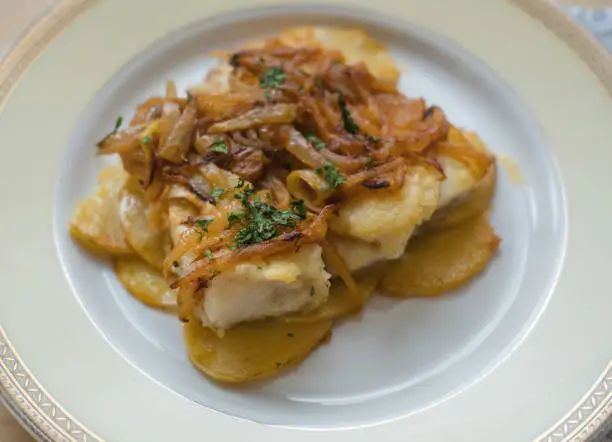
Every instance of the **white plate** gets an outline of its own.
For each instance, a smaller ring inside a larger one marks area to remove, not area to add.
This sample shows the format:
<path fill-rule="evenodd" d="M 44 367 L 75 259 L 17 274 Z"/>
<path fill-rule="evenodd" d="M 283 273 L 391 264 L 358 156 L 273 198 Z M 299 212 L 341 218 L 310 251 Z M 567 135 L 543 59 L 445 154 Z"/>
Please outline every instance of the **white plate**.
<path fill-rule="evenodd" d="M 604 314 L 612 309 L 603 254 L 612 237 L 606 224 L 611 202 L 603 193 L 610 181 L 604 167 L 612 155 L 605 147 L 612 135 L 607 122 L 612 114 L 609 91 L 601 81 L 610 61 L 582 35 L 573 37 L 588 65 L 543 26 L 512 4 L 504 2 L 434 2 L 394 5 L 394 16 L 338 7 L 279 6 L 238 11 L 241 1 L 196 5 L 187 2 L 103 3 L 72 24 L 26 73 L 0 118 L 0 140 L 7 169 L 1 177 L 1 195 L 7 206 L 1 234 L 8 292 L 0 301 L 0 322 L 5 331 L 0 343 L 2 391 L 20 413 L 44 420 L 58 431 L 68 431 L 35 400 L 25 405 L 16 388 L 23 379 L 36 383 L 32 375 L 18 376 L 23 360 L 56 400 L 91 429 L 72 421 L 72 427 L 111 440 L 188 440 L 197 438 L 273 440 L 352 439 L 432 440 L 528 440 L 542 434 L 578 402 L 604 372 L 612 354 L 612 327 Z M 212 62 L 205 54 L 293 25 L 316 23 L 362 26 L 388 45 L 403 69 L 402 90 L 444 107 L 452 122 L 478 132 L 499 157 L 510 157 L 518 164 L 523 183 L 518 186 L 502 166 L 492 220 L 503 241 L 499 254 L 482 276 L 460 292 L 436 299 L 401 301 L 377 298 L 361 317 L 335 326 L 333 341 L 315 352 L 304 364 L 279 379 L 244 389 L 228 389 L 208 381 L 187 362 L 177 319 L 141 306 L 121 288 L 108 264 L 83 252 L 70 238 L 65 227 L 77 200 L 91 193 L 97 171 L 107 163 L 94 155 L 93 144 L 111 127 L 117 115 L 129 116 L 136 102 L 162 91 L 165 79 L 176 79 L 180 89 L 200 79 Z M 591 412 L 550 438 L 563 441 L 608 412 L 609 394 L 589 393 Z M 535 2 L 528 10 L 544 23 L 572 29 L 551 6 Z M 2 354 L 9 337 L 20 357 Z M 14 79 L 9 74 L 0 85 L 7 88 Z M 383 1 L 373 9 L 385 12 Z M 595 387 L 608 385 L 604 376 Z M 69 6 L 58 17 L 73 11 Z"/>

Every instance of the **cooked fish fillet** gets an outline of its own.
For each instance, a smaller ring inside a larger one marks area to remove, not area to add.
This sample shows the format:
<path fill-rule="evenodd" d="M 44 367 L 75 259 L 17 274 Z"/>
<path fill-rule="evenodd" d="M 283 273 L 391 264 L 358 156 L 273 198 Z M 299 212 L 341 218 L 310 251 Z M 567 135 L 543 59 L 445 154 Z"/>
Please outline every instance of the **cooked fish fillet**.
<path fill-rule="evenodd" d="M 417 226 L 431 217 L 436 208 L 440 189 L 439 173 L 424 167 L 418 167 L 409 172 L 401 189 L 392 193 L 386 192 L 382 193 L 368 192 L 340 204 L 337 217 L 331 220 L 330 229 L 336 234 L 330 240 L 344 259 L 351 271 L 367 266 L 377 261 L 395 259 L 402 254 L 409 239 Z"/>
<path fill-rule="evenodd" d="M 319 245 L 308 245 L 303 247 L 296 253 L 292 252 L 273 256 L 261 264 L 241 263 L 231 270 L 225 271 L 211 281 L 205 292 L 202 303 L 196 310 L 199 318 L 205 326 L 221 331 L 241 322 L 282 315 L 294 312 L 308 312 L 326 303 L 329 292 L 329 284 L 330 274 L 326 272 L 321 256 L 322 250 Z"/>

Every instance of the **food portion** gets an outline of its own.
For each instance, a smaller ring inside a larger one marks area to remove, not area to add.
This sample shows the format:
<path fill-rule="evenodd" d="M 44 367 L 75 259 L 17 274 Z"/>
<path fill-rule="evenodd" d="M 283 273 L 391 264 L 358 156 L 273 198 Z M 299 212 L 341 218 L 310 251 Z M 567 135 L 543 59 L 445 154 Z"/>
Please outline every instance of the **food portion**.
<path fill-rule="evenodd" d="M 274 38 L 249 43 L 233 52 L 216 54 L 220 63 L 198 84 L 181 94 L 170 80 L 163 93 L 138 104 L 128 126 L 118 117 L 114 129 L 96 145 L 100 155 L 118 155 L 123 166 L 103 171 L 96 195 L 79 203 L 69 229 L 74 238 L 94 252 L 112 256 L 118 278 L 130 294 L 149 306 L 175 311 L 184 324 L 185 341 L 193 364 L 216 381 L 239 383 L 270 377 L 302 360 L 320 344 L 329 340 L 335 320 L 362 312 L 378 287 L 394 298 L 440 295 L 465 284 L 482 271 L 493 257 L 500 242 L 486 216 L 495 187 L 495 159 L 476 134 L 454 127 L 441 108 L 429 104 L 422 98 L 405 97 L 398 89 L 399 70 L 384 47 L 362 30 L 325 27 L 290 28 Z"/>

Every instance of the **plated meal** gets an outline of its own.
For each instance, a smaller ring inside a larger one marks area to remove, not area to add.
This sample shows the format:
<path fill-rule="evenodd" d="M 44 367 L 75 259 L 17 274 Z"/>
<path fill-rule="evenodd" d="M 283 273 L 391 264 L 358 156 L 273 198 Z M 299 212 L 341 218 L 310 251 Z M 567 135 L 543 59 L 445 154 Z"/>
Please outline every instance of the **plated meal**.
<path fill-rule="evenodd" d="M 274 376 L 303 360 L 319 345 L 330 339 L 334 321 L 363 311 L 373 293 L 400 298 L 435 296 L 450 292 L 475 278 L 496 254 L 500 241 L 487 219 L 496 180 L 495 158 L 474 132 L 452 125 L 442 109 L 421 98 L 405 97 L 398 89 L 399 70 L 384 46 L 361 30 L 325 27 L 294 27 L 264 42 L 254 42 L 232 52 L 215 54 L 221 61 L 202 82 L 182 92 L 169 80 L 164 94 L 139 103 L 129 123 L 118 116 L 114 129 L 96 145 L 100 155 L 119 155 L 122 165 L 102 171 L 95 196 L 80 202 L 70 224 L 71 235 L 91 251 L 112 257 L 116 275 L 128 292 L 147 305 L 176 313 L 184 325 L 184 338 L 192 363 L 208 376 L 220 382 L 241 383 Z"/>

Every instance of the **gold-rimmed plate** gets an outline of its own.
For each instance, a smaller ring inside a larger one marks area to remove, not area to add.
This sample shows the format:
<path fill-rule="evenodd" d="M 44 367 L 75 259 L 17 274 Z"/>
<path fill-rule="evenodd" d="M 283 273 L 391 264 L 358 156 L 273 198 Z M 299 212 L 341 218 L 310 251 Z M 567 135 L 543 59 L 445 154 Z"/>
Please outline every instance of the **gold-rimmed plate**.
<path fill-rule="evenodd" d="M 7 166 L 0 185 L 6 213 L 1 235 L 6 293 L 0 301 L 2 381 L 4 396 L 52 438 L 89 436 L 109 440 L 269 439 L 386 440 L 478 440 L 564 440 L 587 430 L 610 409 L 606 375 L 612 353 L 604 253 L 611 237 L 606 221 L 610 209 L 603 194 L 607 181 L 610 99 L 610 59 L 584 35 L 562 33 L 576 28 L 557 10 L 544 2 L 452 1 L 363 4 L 336 2 L 319 6 L 284 4 L 257 8 L 236 0 L 227 2 L 102 2 L 77 19 L 22 73 L 15 63 L 1 85 L 7 96 L 18 73 L 21 79 L 0 115 L 0 141 Z M 210 64 L 207 53 L 294 24 L 329 23 L 364 27 L 388 45 L 401 62 L 403 89 L 441 104 L 458 123 L 478 131 L 498 155 L 513 157 L 525 181 L 516 187 L 502 169 L 493 218 L 504 239 L 500 258 L 477 284 L 447 300 L 397 304 L 383 299 L 358 323 L 345 323 L 330 347 L 322 350 L 297 371 L 263 387 L 231 391 L 209 383 L 187 364 L 172 324 L 124 296 L 105 263 L 86 256 L 69 241 L 65 227 L 75 201 L 88 193 L 101 163 L 90 146 L 122 112 L 126 114 L 140 96 L 155 91 L 167 76 L 185 83 L 199 77 Z M 86 4 L 65 5 L 45 30 L 54 33 L 64 20 Z M 561 429 L 548 430 L 570 410 L 579 410 L 582 417 L 562 420 Z M 74 416 L 57 419 L 59 404 Z M 51 396 L 29 395 L 44 387 Z M 581 409 L 585 393 L 590 413 Z"/>

